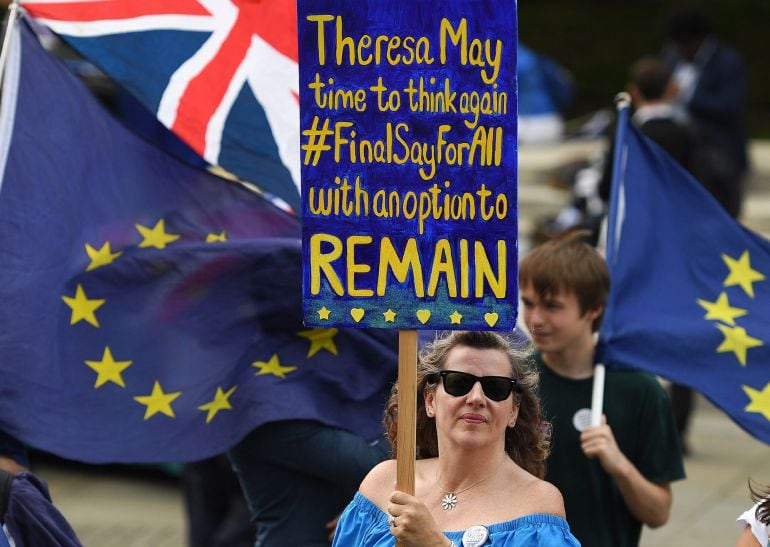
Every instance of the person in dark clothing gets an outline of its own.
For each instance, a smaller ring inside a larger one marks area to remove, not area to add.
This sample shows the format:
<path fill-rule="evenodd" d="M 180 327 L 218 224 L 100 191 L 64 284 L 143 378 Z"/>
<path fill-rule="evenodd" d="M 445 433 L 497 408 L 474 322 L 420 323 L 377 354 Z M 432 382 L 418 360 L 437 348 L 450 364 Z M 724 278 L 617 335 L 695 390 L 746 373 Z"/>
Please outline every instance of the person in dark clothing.
<path fill-rule="evenodd" d="M 181 478 L 187 521 L 188 547 L 253 547 L 256 528 L 251 522 L 248 508 L 237 478 L 225 454 L 202 460 L 186 463 L 183 468 Z"/>
<path fill-rule="evenodd" d="M 643 525 L 655 528 L 664 525 L 669 519 L 673 496 L 670 483 L 685 477 L 668 397 L 656 379 L 648 374 L 609 366 L 606 372 L 601 425 L 590 426 L 595 356 L 595 332 L 599 329 L 610 288 L 609 270 L 602 256 L 582 240 L 583 231 L 565 233 L 533 249 L 520 263 L 519 280 L 523 320 L 537 350 L 533 357 L 540 372 L 539 392 L 544 415 L 552 425 L 552 449 L 546 461 L 546 479 L 561 491 L 570 528 L 583 545 L 595 547 L 638 547 Z"/>
<path fill-rule="evenodd" d="M 673 102 L 677 90 L 671 79 L 671 72 L 663 63 L 653 57 L 643 57 L 633 64 L 630 71 L 630 79 L 627 89 L 635 109 L 632 120 L 644 134 L 661 146 L 666 152 L 688 171 L 693 172 L 693 165 L 696 141 L 694 132 L 680 112 L 674 107 Z"/>
<path fill-rule="evenodd" d="M 651 56 L 645 56 L 633 63 L 629 71 L 629 79 L 626 88 L 631 98 L 634 110 L 632 121 L 642 132 L 662 148 L 683 167 L 697 178 L 698 148 L 700 141 L 697 131 L 682 112 L 675 106 L 674 101 L 678 91 L 672 80 L 672 71 L 660 60 Z M 600 195 L 605 203 L 609 201 L 610 190 L 613 167 L 614 142 L 606 156 L 603 174 L 599 190 Z"/>
<path fill-rule="evenodd" d="M 746 99 L 747 73 L 744 61 L 740 54 L 716 38 L 711 22 L 704 12 L 697 8 L 687 7 L 671 11 L 666 21 L 666 31 L 670 42 L 663 52 L 663 60 L 672 71 L 677 90 L 676 102 L 691 119 L 710 147 L 715 158 L 711 158 L 712 170 L 718 168 L 722 173 L 719 180 L 714 180 L 709 189 L 733 217 L 739 216 L 743 197 L 745 180 L 749 167 L 744 111 Z"/>
<path fill-rule="evenodd" d="M 10 434 L 0 429 L 0 547 L 7 545 L 43 547 L 82 547 L 74 530 L 53 503 L 45 481 L 27 470 L 29 464 L 26 446 Z"/>

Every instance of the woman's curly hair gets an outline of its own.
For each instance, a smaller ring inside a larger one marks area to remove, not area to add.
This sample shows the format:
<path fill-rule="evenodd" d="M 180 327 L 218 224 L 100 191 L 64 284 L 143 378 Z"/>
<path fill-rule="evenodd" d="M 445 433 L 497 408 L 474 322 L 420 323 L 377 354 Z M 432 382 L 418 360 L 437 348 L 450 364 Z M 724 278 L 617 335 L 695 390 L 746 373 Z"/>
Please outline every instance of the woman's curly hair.
<path fill-rule="evenodd" d="M 438 457 L 438 441 L 434 418 L 428 417 L 424 404 L 420 404 L 420 397 L 436 389 L 438 373 L 443 369 L 450 350 L 457 346 L 499 350 L 507 356 L 511 366 L 512 377 L 518 381 L 519 390 L 513 392 L 514 400 L 520 407 L 515 427 L 505 429 L 505 450 L 515 463 L 538 478 L 545 478 L 545 462 L 550 450 L 550 424 L 543 418 L 537 389 L 539 376 L 527 352 L 515 349 L 507 339 L 496 333 L 485 331 L 456 331 L 427 345 L 420 354 L 417 367 L 416 459 Z M 384 422 L 387 437 L 393 449 L 393 458 L 397 455 L 397 441 L 398 388 L 394 384 L 385 411 Z"/>

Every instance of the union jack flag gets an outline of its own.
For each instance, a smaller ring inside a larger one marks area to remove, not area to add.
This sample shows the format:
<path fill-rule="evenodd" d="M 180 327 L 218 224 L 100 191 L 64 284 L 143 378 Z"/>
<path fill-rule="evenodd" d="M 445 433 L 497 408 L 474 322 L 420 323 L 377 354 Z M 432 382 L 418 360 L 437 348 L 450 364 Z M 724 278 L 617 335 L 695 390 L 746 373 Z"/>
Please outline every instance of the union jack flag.
<path fill-rule="evenodd" d="M 212 165 L 218 165 L 282 199 L 295 209 L 299 208 L 299 120 L 296 4 L 294 0 L 272 0 L 261 2 L 250 0 L 22 0 L 21 5 L 35 19 L 48 27 L 132 93 L 168 127 Z"/>

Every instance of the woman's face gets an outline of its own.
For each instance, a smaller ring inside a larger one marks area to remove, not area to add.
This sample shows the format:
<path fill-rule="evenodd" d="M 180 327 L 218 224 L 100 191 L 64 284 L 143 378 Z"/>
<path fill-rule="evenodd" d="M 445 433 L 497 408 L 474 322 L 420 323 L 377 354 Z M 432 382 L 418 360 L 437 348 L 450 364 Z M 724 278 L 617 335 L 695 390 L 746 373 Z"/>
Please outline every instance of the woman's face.
<path fill-rule="evenodd" d="M 489 443 L 499 443 L 504 446 L 505 428 L 514 426 L 518 411 L 518 404 L 514 404 L 514 396 L 512 392 L 505 400 L 497 402 L 487 397 L 484 393 L 480 382 L 476 382 L 467 394 L 459 396 L 452 396 L 445 391 L 440 379 L 434 391 L 426 393 L 425 398 L 426 412 L 435 416 L 440 448 L 445 441 L 463 446 L 482 446 Z M 503 351 L 495 349 L 480 349 L 463 346 L 455 346 L 447 355 L 443 369 L 464 372 L 478 376 L 498 376 L 511 377 L 511 367 L 507 356 Z"/>

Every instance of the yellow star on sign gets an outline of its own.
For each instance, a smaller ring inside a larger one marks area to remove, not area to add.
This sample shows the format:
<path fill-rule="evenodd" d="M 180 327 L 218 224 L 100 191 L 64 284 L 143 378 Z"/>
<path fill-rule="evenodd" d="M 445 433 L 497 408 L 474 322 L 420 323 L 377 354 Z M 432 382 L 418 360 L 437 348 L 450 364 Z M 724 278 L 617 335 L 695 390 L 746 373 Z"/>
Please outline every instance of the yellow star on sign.
<path fill-rule="evenodd" d="M 151 394 L 146 396 L 138 396 L 132 397 L 138 402 L 147 406 L 144 417 L 144 421 L 148 419 L 159 412 L 170 417 L 175 418 L 171 403 L 181 395 L 182 392 L 164 393 L 158 381 L 155 381 Z"/>
<path fill-rule="evenodd" d="M 716 350 L 719 353 L 724 352 L 733 351 L 741 364 L 741 365 L 746 366 L 746 354 L 748 349 L 765 345 L 761 340 L 749 336 L 744 328 L 740 327 L 728 327 L 717 323 L 717 327 L 726 338 Z"/>
<path fill-rule="evenodd" d="M 285 378 L 287 374 L 296 370 L 297 366 L 285 366 L 281 365 L 277 354 L 274 354 L 268 362 L 255 361 L 251 365 L 260 369 L 255 375 L 260 375 L 271 374 L 280 378 Z"/>
<path fill-rule="evenodd" d="M 324 306 L 322 308 L 317 311 L 320 320 L 328 320 L 330 315 L 331 311 Z"/>
<path fill-rule="evenodd" d="M 452 324 L 461 324 L 461 321 L 463 316 L 456 310 L 449 316 Z"/>
<path fill-rule="evenodd" d="M 142 242 L 139 245 L 140 248 L 154 247 L 158 249 L 163 249 L 170 243 L 179 239 L 180 235 L 174 234 L 166 233 L 164 220 L 160 219 L 152 229 L 136 223 L 136 228 L 144 238 Z"/>
<path fill-rule="evenodd" d="M 225 231 L 223 231 L 218 234 L 209 233 L 206 238 L 206 243 L 219 242 L 227 242 L 227 236 Z"/>
<path fill-rule="evenodd" d="M 334 342 L 333 337 L 338 333 L 338 329 L 334 328 L 326 329 L 318 328 L 302 331 L 296 333 L 300 336 L 310 340 L 311 344 L 307 357 L 309 358 L 318 353 L 321 349 L 325 349 L 334 355 L 338 355 L 338 351 Z"/>
<path fill-rule="evenodd" d="M 92 361 L 86 360 L 85 364 L 98 373 L 94 388 L 98 388 L 110 381 L 124 388 L 126 387 L 121 373 L 132 364 L 132 361 L 115 361 L 108 346 L 106 346 L 101 361 Z"/>
<path fill-rule="evenodd" d="M 765 280 L 766 278 L 763 274 L 751 268 L 748 249 L 742 253 L 738 260 L 736 260 L 723 253 L 722 258 L 728 267 L 730 272 L 723 282 L 725 287 L 739 285 L 751 298 L 755 297 L 752 283 Z"/>
<path fill-rule="evenodd" d="M 110 242 L 105 242 L 103 246 L 98 250 L 88 244 L 85 245 L 86 252 L 91 260 L 86 270 L 87 271 L 91 271 L 99 267 L 111 264 L 116 259 L 124 253 L 121 252 L 111 253 L 111 246 Z"/>
<path fill-rule="evenodd" d="M 384 315 L 385 322 L 394 322 L 397 314 L 396 312 L 389 308 L 386 312 L 383 312 L 383 317 Z"/>
<path fill-rule="evenodd" d="M 743 384 L 742 388 L 751 401 L 744 409 L 747 412 L 754 412 L 761 413 L 770 422 L 770 384 L 769 382 L 761 392 Z"/>
<path fill-rule="evenodd" d="M 730 306 L 728 298 L 725 292 L 722 292 L 714 303 L 701 299 L 697 299 L 697 303 L 707 311 L 707 314 L 703 317 L 708 320 L 718 320 L 731 325 L 735 325 L 735 319 L 748 313 L 746 309 L 739 308 Z"/>
<path fill-rule="evenodd" d="M 214 418 L 218 411 L 233 409 L 228 399 L 236 389 L 234 385 L 229 391 L 223 392 L 221 388 L 217 386 L 217 389 L 214 400 L 198 407 L 199 410 L 208 412 L 206 420 L 207 425 Z"/>
<path fill-rule="evenodd" d="M 73 325 L 83 320 L 98 328 L 100 326 L 95 314 L 95 311 L 103 305 L 107 301 L 103 299 L 89 299 L 85 293 L 81 284 L 77 284 L 76 293 L 74 297 L 62 296 L 62 300 L 71 308 L 71 316 L 70 325 Z"/>

